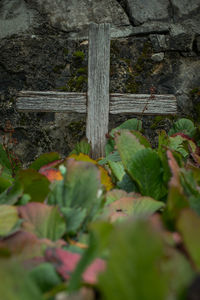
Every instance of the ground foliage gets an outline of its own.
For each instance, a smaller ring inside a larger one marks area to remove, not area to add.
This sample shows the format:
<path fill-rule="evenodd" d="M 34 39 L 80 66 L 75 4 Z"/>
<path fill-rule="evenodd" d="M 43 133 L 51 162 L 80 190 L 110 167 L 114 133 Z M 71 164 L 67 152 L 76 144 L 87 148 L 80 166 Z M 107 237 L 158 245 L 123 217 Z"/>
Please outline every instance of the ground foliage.
<path fill-rule="evenodd" d="M 0 285 L 0 293 L 3 300 L 51 299 L 57 299 L 59 293 L 66 293 L 66 299 L 91 299 L 138 300 L 176 300 L 193 299 L 194 292 L 192 288 L 199 277 L 200 264 L 200 154 L 198 130 L 190 120 L 181 119 L 176 122 L 168 133 L 160 131 L 158 139 L 158 147 L 153 149 L 150 143 L 142 134 L 142 122 L 132 118 L 110 132 L 108 136 L 105 157 L 95 161 L 89 157 L 90 147 L 85 141 L 80 142 L 69 156 L 61 160 L 59 153 L 47 153 L 42 155 L 25 170 L 19 168 L 13 172 L 13 165 L 4 146 L 0 145 L 0 274 L 3 279 Z"/>

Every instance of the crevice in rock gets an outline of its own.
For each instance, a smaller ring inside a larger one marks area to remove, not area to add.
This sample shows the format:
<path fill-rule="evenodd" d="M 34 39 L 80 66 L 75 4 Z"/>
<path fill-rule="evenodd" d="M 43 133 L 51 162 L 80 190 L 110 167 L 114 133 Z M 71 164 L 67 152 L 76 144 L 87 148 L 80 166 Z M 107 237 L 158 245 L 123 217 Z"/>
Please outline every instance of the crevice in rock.
<path fill-rule="evenodd" d="M 176 10 L 171 0 L 169 0 L 169 8 L 168 9 L 169 15 L 173 23 L 175 23 L 175 10 Z"/>
<path fill-rule="evenodd" d="M 137 26 L 134 21 L 130 13 L 130 11 L 126 0 L 116 0 L 121 6 L 123 9 L 129 20 L 131 25 L 136 26 Z"/>

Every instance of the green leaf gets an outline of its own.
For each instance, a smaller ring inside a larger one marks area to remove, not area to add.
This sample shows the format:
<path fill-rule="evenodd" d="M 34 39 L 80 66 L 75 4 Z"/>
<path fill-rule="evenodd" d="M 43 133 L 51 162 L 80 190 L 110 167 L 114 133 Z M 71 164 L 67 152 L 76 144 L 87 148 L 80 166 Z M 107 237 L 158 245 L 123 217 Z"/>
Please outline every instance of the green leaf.
<path fill-rule="evenodd" d="M 2 300 L 42 300 L 43 298 L 39 290 L 32 280 L 27 276 L 27 274 L 23 268 L 18 264 L 15 262 L 6 260 L 0 262 L 1 266 L 0 271 L 0 278 L 3 278 L 3 282 L 0 286 L 0 293 Z"/>
<path fill-rule="evenodd" d="M 123 190 L 124 190 L 129 193 L 132 192 L 139 192 L 138 186 L 136 184 L 132 179 L 127 173 L 125 173 L 121 181 L 119 182 L 117 182 L 117 187 Z"/>
<path fill-rule="evenodd" d="M 76 144 L 73 151 L 70 154 L 70 155 L 75 154 L 80 155 L 78 154 L 82 153 L 86 155 L 89 155 L 91 150 L 91 146 L 90 145 L 87 141 L 83 140 L 82 141 Z"/>
<path fill-rule="evenodd" d="M 5 205 L 1 205 L 0 208 L 0 237 L 5 237 L 14 232 L 17 227 L 19 220 L 17 208 L 13 206 Z"/>
<path fill-rule="evenodd" d="M 186 257 L 185 256 L 185 255 L 173 248 L 170 248 L 166 249 L 166 257 L 165 257 L 163 262 L 163 266 L 162 266 L 165 273 L 169 274 L 170 281 L 169 284 L 169 291 L 170 295 L 167 299 L 175 300 L 179 299 L 181 300 L 186 299 L 186 295 L 188 288 L 188 287 L 191 283 L 195 275 L 190 263 Z"/>
<path fill-rule="evenodd" d="M 60 160 L 60 155 L 56 152 L 52 152 L 48 153 L 45 153 L 39 156 L 29 167 L 31 169 L 33 169 L 37 171 L 43 166 L 55 161 Z"/>
<path fill-rule="evenodd" d="M 167 274 L 160 268 L 164 251 L 162 243 L 159 237 L 151 229 L 148 223 L 140 221 L 141 222 L 133 223 L 121 224 L 121 226 L 117 226 L 111 235 L 109 247 L 110 254 L 107 265 L 107 268 L 104 274 L 100 275 L 99 284 L 100 289 L 105 299 L 126 300 L 145 300 L 154 299 L 156 300 L 167 299 L 168 289 L 168 281 Z"/>
<path fill-rule="evenodd" d="M 163 170 L 161 161 L 158 154 L 153 150 L 148 148 L 147 149 L 143 149 L 139 151 L 134 155 L 129 163 L 130 163 L 129 168 L 129 173 L 132 178 L 132 179 L 136 181 L 139 187 L 140 191 L 142 195 L 149 196 L 157 200 L 161 198 L 163 195 L 162 196 L 163 188 Z"/>
<path fill-rule="evenodd" d="M 181 177 L 180 175 L 181 182 L 182 188 L 183 186 L 184 194 L 185 194 L 187 198 L 191 208 L 196 211 L 196 212 L 200 217 L 200 194 L 199 187 L 195 179 L 194 172 L 193 174 L 192 170 L 188 170 L 182 169 L 181 172 Z"/>
<path fill-rule="evenodd" d="M 131 130 L 131 133 L 137 138 L 141 145 L 142 145 L 146 148 L 151 148 L 151 145 L 147 138 L 138 131 L 134 130 Z"/>
<path fill-rule="evenodd" d="M 189 137 L 193 137 L 195 135 L 196 129 L 193 122 L 191 120 L 184 118 L 182 118 L 174 123 L 173 126 L 169 132 L 169 134 L 170 136 L 176 133 L 180 132 L 185 134 L 189 136 Z"/>
<path fill-rule="evenodd" d="M 0 195 L 0 204 L 14 205 L 20 198 L 23 194 L 23 188 L 21 184 L 21 183 L 16 181 L 13 185 L 13 186 L 10 187 L 1 194 Z"/>
<path fill-rule="evenodd" d="M 7 189 L 8 187 L 12 185 L 12 181 L 3 177 L 0 177 L 0 193 L 1 193 Z"/>
<path fill-rule="evenodd" d="M 2 144 L 0 144 L 0 165 L 1 165 L 8 170 L 9 170 L 10 174 L 12 174 L 12 169 L 11 164 L 8 158 L 6 151 L 4 149 Z"/>
<path fill-rule="evenodd" d="M 100 174 L 97 166 L 89 162 L 77 161 L 73 159 L 69 159 L 67 163 L 67 172 L 65 175 L 63 180 L 55 185 L 53 189 L 48 198 L 48 203 L 53 204 L 58 204 L 66 218 L 67 228 L 67 232 L 71 234 L 75 234 L 74 230 L 79 228 L 83 230 L 89 221 L 90 221 L 95 217 L 99 210 L 102 204 L 102 186 L 100 180 Z"/>
<path fill-rule="evenodd" d="M 112 152 L 116 149 L 114 149 L 115 147 L 115 143 L 113 138 L 109 138 L 106 143 L 105 150 L 106 157 L 107 156 Z"/>
<path fill-rule="evenodd" d="M 145 148 L 135 136 L 131 132 L 127 130 L 123 130 L 118 133 L 115 139 L 117 148 L 119 152 L 122 162 L 126 170 L 129 170 L 131 162 L 133 157 L 138 151 L 143 149 Z"/>
<path fill-rule="evenodd" d="M 46 238 L 55 241 L 59 239 L 63 236 L 66 231 L 66 225 L 64 219 L 61 215 L 59 211 L 58 207 L 49 206 L 45 204 L 39 203 L 34 203 L 32 202 L 18 208 L 20 216 L 23 220 L 22 229 L 25 231 L 30 232 L 34 234 L 39 238 Z"/>
<path fill-rule="evenodd" d="M 174 150 L 178 152 L 185 158 L 187 158 L 189 154 L 188 145 L 189 141 L 184 138 L 180 135 L 175 136 L 171 137 L 169 139 L 169 146 L 171 150 Z"/>
<path fill-rule="evenodd" d="M 16 180 L 22 185 L 24 193 L 30 195 L 31 197 L 31 201 L 36 202 L 43 202 L 48 194 L 49 192 L 49 187 L 50 183 L 48 179 L 43 175 L 34 170 L 30 169 L 26 170 L 20 170 L 19 172 Z"/>
<path fill-rule="evenodd" d="M 120 181 L 123 179 L 123 178 L 125 174 L 125 172 L 122 162 L 120 161 L 116 162 L 110 161 L 108 162 L 111 170 L 113 174 L 119 182 Z"/>
<path fill-rule="evenodd" d="M 199 240 L 200 232 L 200 218 L 196 213 L 189 209 L 184 209 L 180 214 L 177 224 L 177 228 L 181 235 L 186 249 L 190 256 L 192 260 L 195 264 L 199 272 L 200 270 L 200 238 Z"/>
<path fill-rule="evenodd" d="M 187 199 L 184 193 L 180 178 L 180 169 L 171 151 L 167 150 L 168 161 L 172 175 L 171 179 L 169 183 L 169 191 L 168 195 L 166 211 L 165 212 L 165 216 L 164 216 L 167 221 L 171 223 L 170 225 L 173 227 L 174 223 L 180 212 L 183 208 L 188 207 L 189 207 L 189 204 Z"/>
<path fill-rule="evenodd" d="M 110 134 L 113 138 L 115 133 L 116 132 L 122 129 L 134 130 L 141 131 L 142 129 L 142 121 L 135 118 L 131 119 L 130 119 L 124 122 L 119 126 L 111 130 Z"/>
<path fill-rule="evenodd" d="M 66 207 L 62 207 L 60 208 L 63 215 L 64 216 L 67 223 L 67 232 L 69 232 L 71 234 L 77 234 L 75 233 L 82 229 L 81 226 L 87 216 L 87 212 L 86 208 L 79 207 L 75 208 Z"/>
<path fill-rule="evenodd" d="M 39 265 L 30 271 L 29 274 L 30 279 L 34 282 L 41 291 L 43 293 L 44 293 L 52 289 L 56 286 L 62 282 L 53 265 L 49 263 L 46 262 Z"/>
<path fill-rule="evenodd" d="M 98 161 L 99 166 L 100 165 L 103 165 L 109 162 L 120 162 L 121 160 L 120 156 L 118 152 L 119 151 L 112 151 L 114 152 L 110 153 L 104 158 Z"/>

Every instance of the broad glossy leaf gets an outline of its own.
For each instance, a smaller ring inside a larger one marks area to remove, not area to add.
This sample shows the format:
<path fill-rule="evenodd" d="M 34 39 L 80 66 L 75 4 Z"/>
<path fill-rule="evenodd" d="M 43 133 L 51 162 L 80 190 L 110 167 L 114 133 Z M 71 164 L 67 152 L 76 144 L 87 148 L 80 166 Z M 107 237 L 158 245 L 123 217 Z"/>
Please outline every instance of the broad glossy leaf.
<path fill-rule="evenodd" d="M 191 137 L 193 137 L 196 131 L 196 129 L 193 122 L 191 120 L 184 118 L 182 118 L 174 123 L 172 128 L 169 132 L 169 134 L 170 136 L 176 133 L 180 132 L 185 134 Z"/>
<path fill-rule="evenodd" d="M 29 276 L 33 282 L 37 285 L 43 293 L 48 291 L 52 289 L 57 285 L 62 283 L 61 279 L 57 273 L 53 265 L 47 262 L 40 264 L 33 269 L 29 272 Z"/>
<path fill-rule="evenodd" d="M 142 300 L 157 299 L 155 300 L 167 299 L 169 281 L 166 273 L 161 270 L 160 266 L 161 266 L 164 250 L 161 239 L 152 231 L 148 223 L 142 222 L 141 221 L 136 223 L 127 223 L 116 227 L 111 236 L 109 249 L 110 253 L 106 271 L 100 276 L 99 285 L 101 292 L 103 293 L 104 299 L 127 300 Z"/>
<path fill-rule="evenodd" d="M 179 219 L 178 217 L 177 228 L 179 232 L 180 232 L 186 249 L 190 256 L 192 260 L 195 264 L 199 272 L 200 270 L 200 238 L 199 240 L 200 232 L 200 217 L 193 211 L 189 209 L 184 209 L 180 214 Z"/>
<path fill-rule="evenodd" d="M 125 172 L 124 167 L 121 161 L 117 162 L 115 162 L 109 161 L 108 163 L 113 175 L 115 176 L 118 181 L 121 181 L 122 180 L 124 175 L 125 175 Z"/>
<path fill-rule="evenodd" d="M 139 140 L 140 144 L 144 146 L 146 148 L 150 148 L 152 147 L 150 143 L 146 137 L 138 131 L 134 130 L 131 130 L 131 133 Z"/>
<path fill-rule="evenodd" d="M 134 155 L 129 163 L 129 173 L 132 178 L 132 179 L 136 181 L 139 187 L 140 191 L 142 195 L 149 196 L 157 200 L 161 198 L 163 195 L 162 196 L 163 188 L 163 170 L 161 161 L 158 154 L 153 150 L 149 148 L 145 149 L 143 149 L 139 151 Z"/>
<path fill-rule="evenodd" d="M 129 193 L 132 192 L 140 193 L 138 192 L 140 192 L 138 186 L 136 182 L 132 180 L 132 178 L 126 173 L 125 173 L 121 181 L 117 182 L 117 187 L 124 190 Z"/>
<path fill-rule="evenodd" d="M 108 205 L 115 201 L 120 200 L 122 198 L 127 197 L 125 198 L 130 197 L 134 197 L 136 198 L 137 196 L 140 197 L 140 194 L 137 195 L 136 193 L 127 193 L 126 191 L 118 189 L 114 189 L 111 191 L 107 192 L 106 197 L 106 205 Z"/>
<path fill-rule="evenodd" d="M 142 145 L 139 141 L 139 139 L 134 136 L 130 131 L 126 130 L 121 130 L 123 131 L 118 132 L 115 138 L 116 145 L 123 163 L 125 169 L 129 170 L 132 159 L 135 154 L 140 150 L 145 149 L 144 145 Z"/>
<path fill-rule="evenodd" d="M 57 161 L 60 160 L 60 155 L 56 152 L 52 152 L 48 153 L 45 153 L 39 156 L 29 167 L 31 169 L 33 169 L 37 171 L 42 167 L 56 161 L 57 163 L 58 165 L 58 162 Z"/>
<path fill-rule="evenodd" d="M 135 197 L 133 198 L 121 198 L 120 200 L 113 202 L 111 206 L 110 205 L 111 210 L 121 210 L 129 215 L 138 216 L 148 216 L 165 207 L 165 205 L 163 202 L 157 201 L 153 199 L 150 197 Z"/>
<path fill-rule="evenodd" d="M 178 152 L 185 158 L 187 158 L 190 152 L 196 153 L 195 152 L 197 148 L 197 147 L 194 141 L 193 141 L 186 136 L 185 136 L 181 134 L 179 134 L 169 137 L 169 145 L 170 149 L 174 150 Z"/>
<path fill-rule="evenodd" d="M 18 212 L 16 207 L 7 205 L 1 205 L 0 208 L 0 237 L 4 237 L 7 236 L 12 233 L 17 229 L 19 222 Z"/>
<path fill-rule="evenodd" d="M 43 202 L 49 192 L 49 187 L 50 183 L 48 179 L 43 175 L 38 173 L 37 171 L 30 169 L 26 170 L 20 170 L 17 177 L 17 181 L 19 181 L 23 188 L 25 194 L 29 194 L 31 197 L 31 201 L 36 202 Z"/>
<path fill-rule="evenodd" d="M 47 249 L 45 256 L 47 261 L 51 262 L 56 265 L 55 266 L 58 273 L 66 280 L 68 280 L 75 269 L 81 257 L 79 253 L 74 253 L 61 249 L 56 248 L 54 249 Z M 93 263 L 89 265 L 89 266 L 85 271 L 82 276 L 83 281 L 90 284 L 94 284 L 97 283 L 97 277 L 99 273 L 105 270 L 105 261 L 101 259 L 95 259 Z"/>
<path fill-rule="evenodd" d="M 111 221 L 115 221 L 119 218 L 118 217 L 123 219 L 123 214 L 124 216 L 125 217 L 129 216 L 138 217 L 147 217 L 151 215 L 160 209 L 165 207 L 165 203 L 157 201 L 149 197 L 124 197 L 114 202 L 113 202 L 104 209 L 104 210 L 108 217 Z"/>
<path fill-rule="evenodd" d="M 134 130 L 141 131 L 142 129 L 142 121 L 135 118 L 131 119 L 130 119 L 124 122 L 119 126 L 111 130 L 110 134 L 113 138 L 115 133 L 116 132 L 122 129 Z"/>
<path fill-rule="evenodd" d="M 100 176 L 98 168 L 94 164 L 86 162 L 78 161 L 73 160 L 75 159 L 68 159 L 67 164 L 67 173 L 66 173 L 63 181 L 57 183 L 48 198 L 48 203 L 58 205 L 65 217 L 67 224 L 67 232 L 71 234 L 76 234 L 79 229 L 85 230 L 84 229 L 88 222 L 95 218 L 102 204 L 102 192 L 103 194 L 102 186 L 100 182 Z"/>
<path fill-rule="evenodd" d="M 3 281 L 0 285 L 0 291 L 1 299 L 4 300 L 41 300 L 43 299 L 42 295 L 37 287 L 34 283 L 28 276 L 27 272 L 22 268 L 22 266 L 13 261 L 3 260 L 5 261 L 0 261 L 1 268 L 0 269 L 0 276 L 3 280 Z"/>
<path fill-rule="evenodd" d="M 64 219 L 59 212 L 58 207 L 50 206 L 40 203 L 36 203 L 32 202 L 27 204 L 24 206 L 19 206 L 18 208 L 20 216 L 24 221 L 22 225 L 23 230 L 33 233 L 39 238 L 46 238 L 55 241 L 59 239 L 63 236 L 66 231 L 66 225 Z"/>

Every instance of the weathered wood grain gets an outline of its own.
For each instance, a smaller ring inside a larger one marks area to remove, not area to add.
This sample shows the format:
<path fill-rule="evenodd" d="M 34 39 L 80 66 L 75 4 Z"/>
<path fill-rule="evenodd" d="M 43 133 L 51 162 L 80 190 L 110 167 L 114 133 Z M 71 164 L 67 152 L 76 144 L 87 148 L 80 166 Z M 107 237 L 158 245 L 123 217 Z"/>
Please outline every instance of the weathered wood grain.
<path fill-rule="evenodd" d="M 23 91 L 18 94 L 16 105 L 19 111 L 34 112 L 69 112 L 86 113 L 86 93 L 72 93 L 48 91 L 49 92 L 27 91 Z"/>
<path fill-rule="evenodd" d="M 177 104 L 176 99 L 174 95 L 153 95 L 153 96 L 145 94 L 111 94 L 110 105 L 110 113 L 113 114 L 129 114 L 129 113 L 133 114 L 156 115 L 171 115 L 177 114 Z"/>
<path fill-rule="evenodd" d="M 86 93 L 73 93 L 51 92 L 42 92 L 28 91 L 24 91 L 19 93 L 17 100 L 17 108 L 19 111 L 30 112 L 71 112 L 86 113 Z M 177 103 L 175 95 L 154 95 L 154 99 L 151 99 L 151 95 L 145 94 L 110 94 L 110 103 L 109 114 L 139 114 L 143 113 L 145 115 L 164 115 L 177 114 Z"/>
<path fill-rule="evenodd" d="M 88 76 L 88 89 L 87 110 L 87 114 L 86 135 L 91 145 L 92 150 L 92 154 L 94 158 L 100 157 L 104 155 L 104 151 L 106 140 L 106 133 L 108 132 L 109 112 L 109 82 L 110 60 L 110 24 L 102 24 L 98 25 L 93 23 L 90 25 L 89 36 L 89 43 Z"/>

